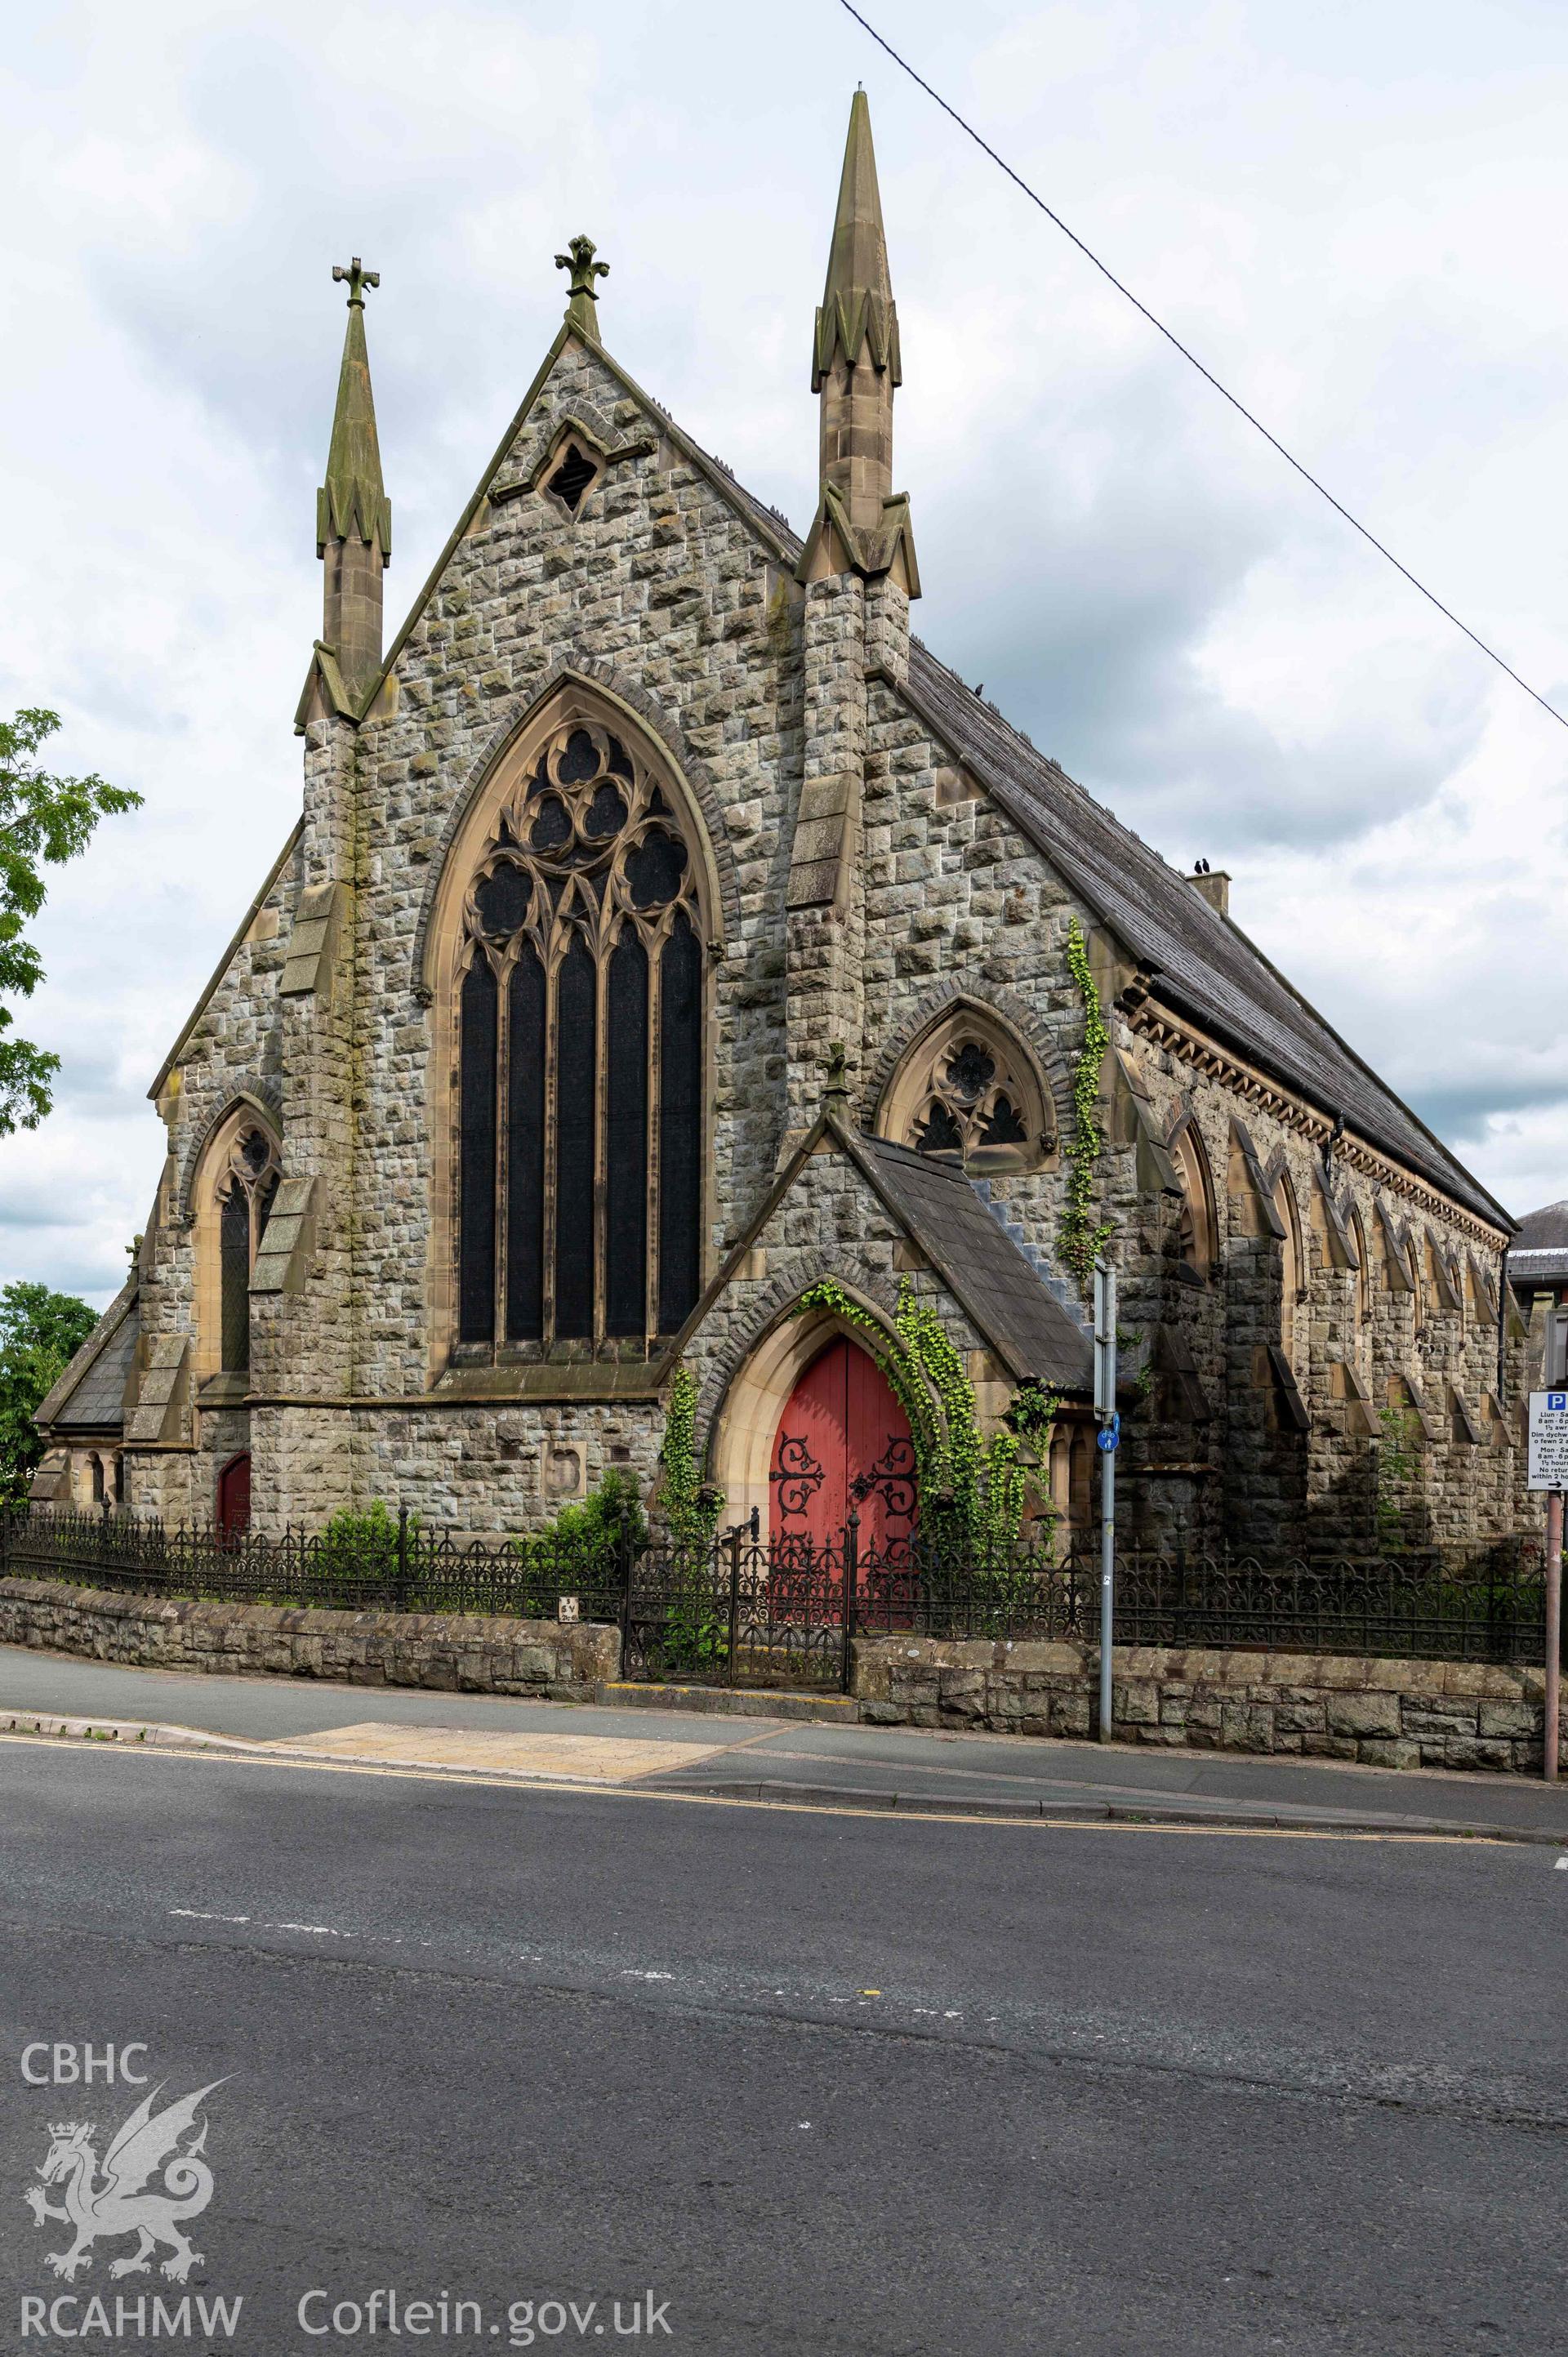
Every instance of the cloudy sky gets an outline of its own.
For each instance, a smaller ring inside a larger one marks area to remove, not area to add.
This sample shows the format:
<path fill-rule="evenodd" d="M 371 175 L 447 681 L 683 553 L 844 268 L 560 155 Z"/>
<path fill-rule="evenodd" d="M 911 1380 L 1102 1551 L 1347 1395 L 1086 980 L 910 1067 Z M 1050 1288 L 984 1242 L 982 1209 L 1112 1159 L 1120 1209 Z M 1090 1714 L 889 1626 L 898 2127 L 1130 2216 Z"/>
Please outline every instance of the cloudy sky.
<path fill-rule="evenodd" d="M 920 634 L 1169 858 L 1231 868 L 1236 918 L 1515 1211 L 1568 1192 L 1568 1046 L 1558 1006 L 1567 737 L 1325 508 L 829 0 L 764 12 L 721 0 L 341 5 L 57 4 L 15 18 L 0 67 L 0 291 L 6 362 L 0 373 L 0 705 L 57 707 L 56 768 L 99 770 L 147 798 L 55 883 L 38 933 L 49 976 L 22 1028 L 65 1058 L 57 1111 L 38 1132 L 0 1144 L 0 1281 L 27 1275 L 105 1300 L 152 1195 L 163 1135 L 144 1092 L 298 809 L 292 716 L 321 608 L 313 530 L 343 317 L 329 266 L 357 252 L 382 273 L 369 332 L 394 535 L 388 630 L 400 619 L 550 340 L 564 296 L 552 256 L 580 228 L 612 264 L 600 311 L 608 347 L 754 489 L 803 525 L 814 502 L 815 421 L 806 370 L 850 92 L 869 91 L 905 350 L 896 474 L 912 496 L 925 587 Z M 1551 0 L 865 0 L 870 14 L 1103 257 L 1442 597 L 1568 710 L 1568 9 Z"/>

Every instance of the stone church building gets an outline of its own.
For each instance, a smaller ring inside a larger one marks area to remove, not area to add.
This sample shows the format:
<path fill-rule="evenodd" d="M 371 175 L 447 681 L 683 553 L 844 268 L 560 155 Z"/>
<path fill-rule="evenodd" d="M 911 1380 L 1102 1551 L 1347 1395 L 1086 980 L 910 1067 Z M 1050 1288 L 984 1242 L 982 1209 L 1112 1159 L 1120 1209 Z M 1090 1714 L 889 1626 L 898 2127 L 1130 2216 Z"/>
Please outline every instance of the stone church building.
<path fill-rule="evenodd" d="M 1134 1533 L 1273 1545 L 1369 1544 L 1397 1426 L 1402 1509 L 1419 1535 L 1469 1537 L 1519 1526 L 1518 1333 L 1502 1274 L 1511 1220 L 1230 920 L 1223 876 L 1175 871 L 909 633 L 919 583 L 914 512 L 892 462 L 901 358 L 865 100 L 855 97 L 811 360 L 821 447 L 819 503 L 803 540 L 696 443 L 607 349 L 602 262 L 574 240 L 564 321 L 405 621 L 384 644 L 381 593 L 392 544 L 366 355 L 366 271 L 347 269 L 348 326 L 317 532 L 325 612 L 299 705 L 304 808 L 151 1088 L 167 1153 L 133 1277 L 44 1405 L 40 1498 L 272 1531 L 380 1498 L 459 1533 L 535 1526 L 620 1466 L 653 1491 L 672 1371 L 696 1378 L 699 1439 L 727 1521 L 825 1529 L 877 1490 L 908 1427 L 868 1347 L 906 1286 L 940 1316 L 992 1426 L 1031 1383 L 1061 1402 L 1037 1474 L 1067 1531 L 1094 1510 L 1084 1261 L 1102 1226 L 1120 1275 L 1123 1341 L 1122 1505 Z M 859 1312 L 799 1303 L 824 1277 Z"/>

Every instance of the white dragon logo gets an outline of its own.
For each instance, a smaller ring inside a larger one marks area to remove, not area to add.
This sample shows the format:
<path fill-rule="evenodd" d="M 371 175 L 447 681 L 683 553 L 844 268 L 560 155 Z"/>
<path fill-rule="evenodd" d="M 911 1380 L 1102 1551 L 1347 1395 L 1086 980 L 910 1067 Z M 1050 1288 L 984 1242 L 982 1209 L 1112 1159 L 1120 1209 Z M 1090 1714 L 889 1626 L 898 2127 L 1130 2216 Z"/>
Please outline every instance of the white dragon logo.
<path fill-rule="evenodd" d="M 137 2249 L 110 2265 L 112 2278 L 148 2272 L 155 2249 L 166 2244 L 172 2254 L 160 2266 L 163 2276 L 183 2283 L 203 2257 L 181 2230 L 181 2222 L 200 2214 L 212 2198 L 215 2179 L 202 2154 L 208 2128 L 204 2119 L 193 2140 L 181 2149 L 181 2139 L 195 2127 L 198 2110 L 219 2080 L 152 2114 L 162 2086 L 154 2088 L 120 2128 L 104 2156 L 101 2179 L 92 2123 L 51 2123 L 49 2149 L 36 2173 L 46 2185 L 64 2181 L 64 2206 L 50 2205 L 39 2186 L 28 2187 L 23 2196 L 38 2225 L 56 2219 L 73 2226 L 76 2239 L 68 2250 L 45 2255 L 48 2268 L 70 2281 L 92 2264 L 91 2245 L 101 2237 L 139 2236 Z M 148 2184 L 161 2171 L 161 2184 Z"/>

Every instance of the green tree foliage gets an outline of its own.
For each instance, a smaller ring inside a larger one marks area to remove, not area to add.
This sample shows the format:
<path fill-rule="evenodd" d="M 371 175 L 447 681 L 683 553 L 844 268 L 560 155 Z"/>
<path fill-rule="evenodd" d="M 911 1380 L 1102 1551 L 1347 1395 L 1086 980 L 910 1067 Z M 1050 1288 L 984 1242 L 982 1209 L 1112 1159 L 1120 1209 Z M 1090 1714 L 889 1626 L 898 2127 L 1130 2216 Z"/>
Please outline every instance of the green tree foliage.
<path fill-rule="evenodd" d="M 359 1581 L 389 1582 L 398 1573 L 399 1518 L 383 1501 L 376 1499 L 366 1509 L 341 1508 L 329 1518 L 321 1534 L 317 1567 L 321 1579 L 349 1587 Z M 418 1540 L 423 1525 L 418 1514 L 409 1516 L 406 1533 L 411 1543 Z"/>
<path fill-rule="evenodd" d="M 42 1283 L 15 1282 L 0 1289 L 0 1505 L 24 1502 L 30 1476 L 42 1453 L 43 1442 L 32 1420 L 35 1412 L 96 1323 L 96 1312 L 78 1297 L 55 1292 Z"/>
<path fill-rule="evenodd" d="M 95 774 L 81 778 L 58 778 L 42 770 L 35 756 L 60 724 L 58 714 L 43 708 L 24 708 L 9 722 L 0 721 L 0 999 L 31 996 L 44 974 L 37 948 L 24 937 L 24 927 L 39 912 L 48 893 L 42 868 L 64 864 L 85 850 L 102 816 L 118 814 L 140 805 L 140 795 L 110 785 Z M 59 1057 L 11 1033 L 13 1012 L 0 1004 L 0 1136 L 38 1125 L 52 1103 L 51 1083 L 59 1068 Z"/>
<path fill-rule="evenodd" d="M 596 1489 L 579 1502 L 565 1505 L 543 1529 L 513 1536 L 510 1547 L 529 1566 L 566 1579 L 572 1575 L 587 1582 L 610 1576 L 626 1546 L 636 1552 L 646 1544 L 648 1533 L 637 1479 L 628 1469 L 611 1468 L 605 1469 Z"/>

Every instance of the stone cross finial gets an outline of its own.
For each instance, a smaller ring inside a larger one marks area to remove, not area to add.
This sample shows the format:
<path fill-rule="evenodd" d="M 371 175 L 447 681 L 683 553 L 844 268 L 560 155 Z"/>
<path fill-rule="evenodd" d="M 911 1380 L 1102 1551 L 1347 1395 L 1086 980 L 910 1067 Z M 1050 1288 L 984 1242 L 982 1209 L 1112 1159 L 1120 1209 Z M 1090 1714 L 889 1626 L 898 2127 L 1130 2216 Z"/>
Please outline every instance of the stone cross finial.
<path fill-rule="evenodd" d="M 335 283 L 347 282 L 349 288 L 348 305 L 364 308 L 363 289 L 367 286 L 378 289 L 380 282 L 379 272 L 364 271 L 360 256 L 352 256 L 349 266 L 333 265 L 332 276 Z"/>

